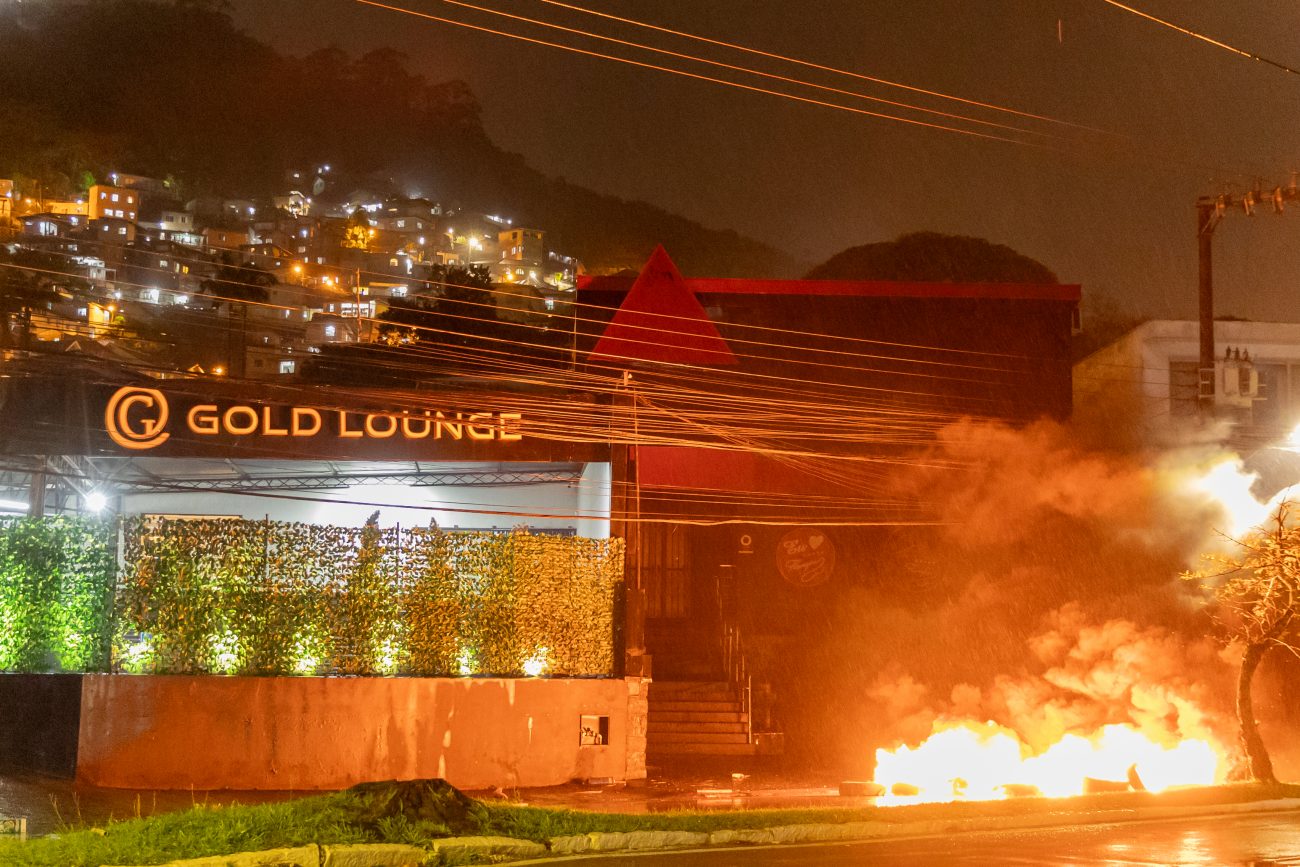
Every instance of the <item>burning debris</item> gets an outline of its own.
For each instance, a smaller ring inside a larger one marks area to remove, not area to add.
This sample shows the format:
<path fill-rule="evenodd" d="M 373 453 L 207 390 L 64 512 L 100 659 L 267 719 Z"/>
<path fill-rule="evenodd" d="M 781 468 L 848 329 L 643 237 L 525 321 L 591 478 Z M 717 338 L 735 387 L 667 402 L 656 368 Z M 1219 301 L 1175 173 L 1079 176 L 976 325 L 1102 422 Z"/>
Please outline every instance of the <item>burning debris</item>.
<path fill-rule="evenodd" d="M 873 781 L 881 804 L 1075 795 L 1111 790 L 1159 790 L 1226 781 L 1241 761 L 1232 709 L 1235 656 L 1215 642 L 1201 589 L 1178 579 L 1203 553 L 1264 520 L 1285 494 L 1259 498 L 1239 457 L 1199 449 L 1158 457 L 1092 451 L 1077 444 L 1067 429 L 1047 422 L 1021 430 L 963 422 L 943 433 L 940 457 L 968 468 L 957 472 L 919 468 L 900 481 L 901 493 L 924 494 L 955 520 L 929 537 L 901 544 L 898 583 L 924 581 L 922 598 L 887 602 L 876 587 L 845 608 L 844 617 L 872 623 L 872 641 L 855 648 L 858 670 L 874 672 L 860 730 L 870 742 L 902 745 L 876 751 Z"/>
<path fill-rule="evenodd" d="M 1014 730 L 991 723 L 937 722 L 934 733 L 916 748 L 878 749 L 875 782 L 889 791 L 877 803 L 897 804 L 960 800 L 989 800 L 1036 795 L 1066 797 L 1102 791 L 1145 790 L 1158 792 L 1175 786 L 1206 785 L 1224 780 L 1228 754 L 1217 741 L 1171 738 L 1163 744 L 1130 725 L 1107 725 L 1089 735 L 1068 734 L 1040 753 L 1033 753 Z"/>

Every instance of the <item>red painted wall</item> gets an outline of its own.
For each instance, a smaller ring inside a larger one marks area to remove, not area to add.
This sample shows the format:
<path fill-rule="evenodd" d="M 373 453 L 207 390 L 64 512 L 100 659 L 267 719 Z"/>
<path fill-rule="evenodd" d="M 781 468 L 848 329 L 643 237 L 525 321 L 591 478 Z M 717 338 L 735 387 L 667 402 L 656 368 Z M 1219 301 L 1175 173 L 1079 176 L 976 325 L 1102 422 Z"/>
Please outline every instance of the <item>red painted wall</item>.
<path fill-rule="evenodd" d="M 629 692 L 639 688 L 639 682 L 609 679 L 252 678 L 248 677 L 88 675 L 83 680 L 77 780 L 100 786 L 169 789 L 341 789 L 363 781 L 443 777 L 461 789 L 551 785 L 593 777 L 626 778 Z M 608 715 L 610 727 L 608 745 L 579 747 L 580 714 Z"/>

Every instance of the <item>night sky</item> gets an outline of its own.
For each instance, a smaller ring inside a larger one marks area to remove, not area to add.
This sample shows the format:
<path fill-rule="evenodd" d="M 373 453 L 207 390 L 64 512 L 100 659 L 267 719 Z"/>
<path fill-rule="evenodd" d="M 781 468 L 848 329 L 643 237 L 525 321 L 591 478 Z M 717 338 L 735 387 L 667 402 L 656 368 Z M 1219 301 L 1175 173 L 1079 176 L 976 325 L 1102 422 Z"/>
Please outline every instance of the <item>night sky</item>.
<path fill-rule="evenodd" d="M 575 0 L 580 5 L 867 74 L 1111 130 L 1126 137 L 1122 141 L 1039 123 L 1033 128 L 1064 136 L 1063 153 L 916 128 L 562 52 L 340 0 L 232 0 L 236 22 L 283 50 L 300 54 L 333 42 L 354 54 L 385 44 L 401 50 L 430 79 L 464 78 L 479 96 L 488 133 L 502 147 L 522 153 L 536 168 L 606 193 L 646 200 L 718 228 L 731 228 L 783 248 L 811 265 L 846 247 L 922 229 L 982 236 L 1042 260 L 1065 281 L 1083 283 L 1086 297 L 1107 294 L 1141 312 L 1160 317 L 1194 317 L 1196 292 L 1195 198 L 1202 194 L 1249 190 L 1257 177 L 1270 189 L 1300 167 L 1300 77 L 1238 56 L 1093 0 Z M 1232 213 L 1217 232 L 1218 313 L 1295 322 L 1300 294 L 1300 207 L 1280 217 L 1263 207 L 1254 219 Z M 1132 0 L 1130 4 L 1291 66 L 1300 68 L 1300 5 L 1291 0 Z M 496 8 L 895 99 L 1027 126 L 1031 122 L 705 46 L 524 0 L 474 0 Z M 396 5 L 626 55 L 632 51 L 541 31 L 432 0 L 392 0 Z"/>

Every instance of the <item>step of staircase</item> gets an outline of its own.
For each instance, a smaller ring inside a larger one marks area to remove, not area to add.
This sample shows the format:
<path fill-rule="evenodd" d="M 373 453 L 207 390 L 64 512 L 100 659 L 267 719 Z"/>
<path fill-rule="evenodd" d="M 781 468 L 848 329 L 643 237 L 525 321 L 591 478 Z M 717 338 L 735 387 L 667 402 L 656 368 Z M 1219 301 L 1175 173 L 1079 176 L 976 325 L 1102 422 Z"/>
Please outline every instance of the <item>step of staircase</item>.
<path fill-rule="evenodd" d="M 657 701 L 650 697 L 650 713 L 653 714 L 657 711 L 680 713 L 741 713 L 743 705 L 738 701 Z"/>
<path fill-rule="evenodd" d="M 647 733 L 648 745 L 677 744 L 747 744 L 749 739 L 745 732 L 660 732 L 652 734 Z"/>
<path fill-rule="evenodd" d="M 647 756 L 650 761 L 665 757 L 689 755 L 694 756 L 757 756 L 757 745 L 746 743 L 733 744 L 719 743 L 662 743 L 647 746 Z"/>
<path fill-rule="evenodd" d="M 733 685 L 725 681 L 682 679 L 652 681 L 648 693 L 647 755 L 653 761 L 655 757 L 678 756 L 742 756 L 755 754 L 755 746 L 749 742 L 748 719 L 742 698 Z"/>
<path fill-rule="evenodd" d="M 647 728 L 647 734 L 652 737 L 659 734 L 678 733 L 744 733 L 748 730 L 746 722 L 705 722 L 690 720 L 663 721 L 651 715 Z"/>
<path fill-rule="evenodd" d="M 733 723 L 742 724 L 746 722 L 747 715 L 740 710 L 719 712 L 711 712 L 666 710 L 654 707 L 649 710 L 649 719 L 651 723 L 689 722 L 708 723 Z"/>

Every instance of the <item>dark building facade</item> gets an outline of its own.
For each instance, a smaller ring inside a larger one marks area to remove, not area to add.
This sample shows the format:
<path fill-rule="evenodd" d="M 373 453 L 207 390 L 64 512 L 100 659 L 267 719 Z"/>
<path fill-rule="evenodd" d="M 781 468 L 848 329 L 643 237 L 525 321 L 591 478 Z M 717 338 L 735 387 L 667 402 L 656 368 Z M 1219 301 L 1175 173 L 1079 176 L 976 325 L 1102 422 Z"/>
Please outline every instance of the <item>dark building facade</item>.
<path fill-rule="evenodd" d="M 935 517 L 888 495 L 891 475 L 933 446 L 940 429 L 965 419 L 1017 425 L 1043 418 L 1064 420 L 1071 412 L 1070 340 L 1081 290 L 1073 285 L 922 283 L 684 279 L 660 249 L 639 276 L 592 277 L 580 282 L 576 356 L 593 370 L 622 371 L 645 433 L 628 452 L 625 473 L 637 501 L 623 504 L 629 543 L 629 659 L 642 651 L 651 658 L 650 762 L 685 754 L 754 754 L 770 745 L 756 731 L 799 728 L 781 717 L 781 693 L 806 674 L 787 667 L 790 647 L 819 640 L 842 593 L 887 568 L 897 524 L 923 526 Z M 731 710 L 744 731 L 723 732 L 703 721 L 687 724 L 688 707 Z M 656 439 L 653 423 L 665 414 L 689 420 Z"/>

